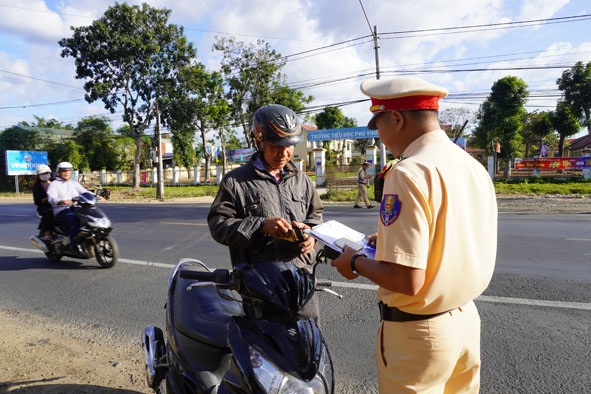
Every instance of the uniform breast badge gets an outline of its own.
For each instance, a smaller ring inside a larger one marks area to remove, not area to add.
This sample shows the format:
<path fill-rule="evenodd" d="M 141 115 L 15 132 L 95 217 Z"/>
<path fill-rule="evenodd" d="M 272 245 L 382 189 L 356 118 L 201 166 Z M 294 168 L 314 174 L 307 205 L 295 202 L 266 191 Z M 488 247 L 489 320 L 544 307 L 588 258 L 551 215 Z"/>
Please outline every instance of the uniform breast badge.
<path fill-rule="evenodd" d="M 395 222 L 400 215 L 401 209 L 402 204 L 397 194 L 385 194 L 382 199 L 380 207 L 380 218 L 381 222 L 384 226 L 388 226 Z"/>

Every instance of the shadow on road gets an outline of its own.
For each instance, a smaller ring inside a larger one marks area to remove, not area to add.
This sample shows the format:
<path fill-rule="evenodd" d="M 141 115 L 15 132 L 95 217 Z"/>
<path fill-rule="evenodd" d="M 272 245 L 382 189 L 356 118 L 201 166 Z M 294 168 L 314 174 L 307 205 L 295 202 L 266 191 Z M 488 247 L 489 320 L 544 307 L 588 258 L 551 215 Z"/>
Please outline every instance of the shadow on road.
<path fill-rule="evenodd" d="M 67 393 L 74 394 L 78 393 L 93 394 L 137 394 L 143 392 L 131 390 L 110 388 L 93 385 L 71 384 L 44 384 L 38 385 L 39 382 L 46 382 L 59 379 L 60 378 L 52 378 L 39 381 L 0 382 L 0 394 L 10 393 L 45 394 L 60 394 Z"/>
<path fill-rule="evenodd" d="M 17 256 L 0 256 L 0 271 L 16 271 L 34 269 L 66 270 L 100 270 L 105 269 L 97 265 L 93 260 L 82 261 L 70 260 L 69 258 L 65 257 L 58 262 L 52 262 L 45 258 L 25 258 Z"/>

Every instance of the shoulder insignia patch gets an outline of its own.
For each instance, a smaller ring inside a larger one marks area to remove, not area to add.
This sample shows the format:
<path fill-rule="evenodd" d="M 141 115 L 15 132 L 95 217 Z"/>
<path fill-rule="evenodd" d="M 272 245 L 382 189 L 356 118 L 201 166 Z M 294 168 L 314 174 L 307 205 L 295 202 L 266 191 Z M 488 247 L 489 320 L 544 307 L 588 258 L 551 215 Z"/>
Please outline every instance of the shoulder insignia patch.
<path fill-rule="evenodd" d="M 402 204 L 397 194 L 385 194 L 382 199 L 380 207 L 380 218 L 381 222 L 384 226 L 388 226 L 395 222 L 400 215 L 401 209 Z"/>

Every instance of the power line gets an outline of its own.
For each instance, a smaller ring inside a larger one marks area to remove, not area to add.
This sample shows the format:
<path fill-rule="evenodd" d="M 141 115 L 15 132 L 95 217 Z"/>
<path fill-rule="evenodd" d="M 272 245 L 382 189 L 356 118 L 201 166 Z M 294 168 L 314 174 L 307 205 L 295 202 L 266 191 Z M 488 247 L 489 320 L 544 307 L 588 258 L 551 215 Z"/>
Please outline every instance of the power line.
<path fill-rule="evenodd" d="M 465 26 L 439 28 L 423 29 L 394 32 L 381 33 L 384 35 L 396 35 L 422 33 L 430 33 L 425 35 L 455 34 L 469 32 L 477 32 L 502 29 L 528 27 L 543 24 L 552 24 L 577 22 L 587 20 L 591 20 L 591 14 L 586 14 L 582 15 L 551 18 L 509 22 L 485 24 Z M 417 36 L 403 36 L 401 37 L 392 37 L 389 39 L 398 38 L 402 38 L 415 37 Z"/>

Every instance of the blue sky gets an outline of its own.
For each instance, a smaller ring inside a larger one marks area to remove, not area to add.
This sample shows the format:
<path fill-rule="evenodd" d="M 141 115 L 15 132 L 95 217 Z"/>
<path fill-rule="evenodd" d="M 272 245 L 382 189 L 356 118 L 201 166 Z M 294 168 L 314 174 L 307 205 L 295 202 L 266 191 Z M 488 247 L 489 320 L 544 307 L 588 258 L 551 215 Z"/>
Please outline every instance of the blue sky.
<path fill-rule="evenodd" d="M 219 54 L 210 51 L 216 36 L 233 36 L 247 43 L 262 38 L 283 55 L 294 55 L 283 70 L 290 86 L 299 88 L 316 98 L 310 105 L 317 108 L 364 99 L 359 90 L 361 80 L 375 77 L 375 60 L 370 31 L 376 25 L 380 36 L 380 62 L 381 78 L 397 75 L 416 75 L 447 88 L 451 95 L 442 101 L 441 108 L 466 107 L 475 111 L 486 97 L 495 81 L 508 75 L 518 76 L 528 84 L 531 95 L 527 110 L 553 110 L 560 93 L 556 86 L 556 79 L 577 61 L 591 62 L 591 3 L 587 0 L 534 0 L 527 1 L 477 0 L 457 0 L 453 2 L 437 0 L 203 0 L 198 2 L 186 0 L 149 1 L 150 6 L 172 9 L 170 22 L 184 26 L 186 35 L 197 49 L 199 60 L 212 70 L 219 68 Z M 34 115 L 75 125 L 82 117 L 93 115 L 105 115 L 112 119 L 114 128 L 121 124 L 121 112 L 111 115 L 99 103 L 89 104 L 84 101 L 83 81 L 74 79 L 75 71 L 73 59 L 60 57 L 59 39 L 71 36 L 70 26 L 88 25 L 116 2 L 107 0 L 0 0 L 0 130 L 22 121 L 35 122 Z M 369 118 L 368 102 L 340 107 L 346 116 L 354 118 L 363 126 Z"/>

